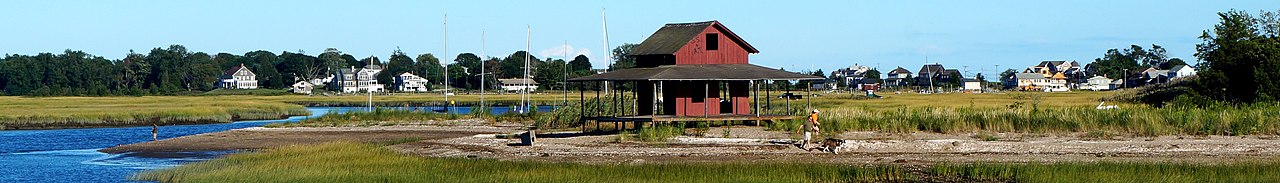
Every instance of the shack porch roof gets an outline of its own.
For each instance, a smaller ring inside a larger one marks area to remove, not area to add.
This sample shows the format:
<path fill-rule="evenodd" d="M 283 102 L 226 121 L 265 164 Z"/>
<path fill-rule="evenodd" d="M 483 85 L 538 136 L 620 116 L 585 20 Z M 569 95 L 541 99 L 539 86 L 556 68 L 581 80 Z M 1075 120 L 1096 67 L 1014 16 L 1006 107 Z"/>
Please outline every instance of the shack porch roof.
<path fill-rule="evenodd" d="M 666 65 L 648 68 L 635 68 L 612 71 L 606 73 L 570 79 L 569 81 L 575 82 L 592 81 L 673 81 L 684 80 L 688 81 L 697 80 L 821 80 L 825 78 L 815 76 L 795 73 L 749 64 L 703 64 L 701 65 Z"/>

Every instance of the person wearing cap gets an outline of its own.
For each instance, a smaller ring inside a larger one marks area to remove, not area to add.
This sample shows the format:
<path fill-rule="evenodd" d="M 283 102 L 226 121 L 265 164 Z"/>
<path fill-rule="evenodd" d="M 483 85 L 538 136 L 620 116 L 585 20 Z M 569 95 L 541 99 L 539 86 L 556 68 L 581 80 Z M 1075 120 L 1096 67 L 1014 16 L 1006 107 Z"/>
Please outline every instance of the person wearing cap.
<path fill-rule="evenodd" d="M 816 133 L 820 132 L 819 124 L 820 126 L 818 115 L 820 111 L 816 109 L 814 109 L 809 116 L 808 120 L 805 124 L 803 130 L 803 141 L 801 147 L 803 149 L 809 150 L 806 145 L 812 142 L 812 136 Z"/>

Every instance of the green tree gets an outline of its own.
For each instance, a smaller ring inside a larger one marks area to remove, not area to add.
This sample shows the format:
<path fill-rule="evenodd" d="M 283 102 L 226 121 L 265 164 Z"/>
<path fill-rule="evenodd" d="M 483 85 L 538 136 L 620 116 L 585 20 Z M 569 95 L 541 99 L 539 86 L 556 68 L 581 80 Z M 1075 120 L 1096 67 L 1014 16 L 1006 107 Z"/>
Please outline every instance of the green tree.
<path fill-rule="evenodd" d="M 432 54 L 428 53 L 424 54 L 420 54 L 416 59 L 417 68 L 414 74 L 426 78 L 430 83 L 434 84 L 438 84 L 443 83 L 444 76 L 443 73 L 444 68 L 441 64 L 438 58 Z M 431 89 L 431 86 L 427 87 Z"/>
<path fill-rule="evenodd" d="M 196 52 L 188 57 L 190 62 L 192 62 L 191 67 L 192 69 L 183 78 L 185 84 L 187 84 L 187 91 L 199 90 L 206 91 L 214 89 L 214 83 L 216 83 L 218 77 L 222 74 L 221 69 L 218 68 L 218 64 L 211 58 L 211 56 L 203 52 Z"/>
<path fill-rule="evenodd" d="M 963 82 L 963 76 L 958 72 L 946 72 L 948 75 L 950 79 L 947 83 L 949 85 L 955 87 L 961 86 Z"/>
<path fill-rule="evenodd" d="M 1185 61 L 1179 58 L 1174 58 L 1170 59 L 1166 62 L 1162 63 L 1159 67 L 1163 69 L 1170 69 L 1175 66 L 1184 65 L 1189 65 Z"/>
<path fill-rule="evenodd" d="M 133 93 L 140 93 L 147 81 L 147 77 L 151 74 L 151 65 L 146 60 L 142 54 L 134 53 L 131 49 L 130 52 L 123 60 L 123 64 L 125 65 L 124 73 L 122 74 L 124 83 L 122 87 L 131 89 Z"/>
<path fill-rule="evenodd" d="M 537 84 L 539 82 L 539 89 L 547 90 L 554 89 L 563 89 L 563 82 L 565 65 L 565 61 L 561 59 L 557 59 L 555 60 L 548 61 L 544 64 L 539 64 L 533 78 Z"/>
<path fill-rule="evenodd" d="M 592 68 L 592 66 L 590 62 L 588 57 L 584 55 L 579 55 L 573 58 L 573 60 L 569 62 L 569 65 L 571 72 L 578 73 L 584 72 L 585 71 L 589 72 Z"/>
<path fill-rule="evenodd" d="M 525 51 L 516 51 L 505 58 L 501 61 L 499 69 L 494 72 L 501 78 L 523 78 L 524 71 L 525 59 L 527 52 Z M 537 57 L 529 55 L 530 61 L 530 72 L 534 72 L 539 61 Z"/>
<path fill-rule="evenodd" d="M 470 88 L 470 83 L 466 82 L 467 74 L 465 71 L 467 69 L 457 63 L 453 63 L 448 65 L 449 71 L 448 75 L 451 87 L 460 88 Z"/>
<path fill-rule="evenodd" d="M 455 80 L 451 80 L 451 82 L 456 82 L 455 86 L 468 89 L 478 89 L 480 80 L 479 75 L 481 71 L 481 59 L 476 55 L 472 53 L 462 53 L 455 57 L 454 65 L 458 65 L 459 69 L 457 71 L 461 76 Z M 454 71 L 452 67 L 450 70 Z"/>
<path fill-rule="evenodd" d="M 1136 71 L 1143 67 L 1138 64 L 1139 60 L 1135 58 L 1130 49 L 1125 52 L 1115 49 L 1110 49 L 1100 58 L 1096 58 L 1092 64 L 1093 72 L 1096 74 L 1106 75 L 1109 77 L 1116 77 L 1118 78 L 1127 77 L 1128 74 L 1124 71 Z"/>
<path fill-rule="evenodd" d="M 1000 78 L 1001 80 L 1005 80 L 1012 79 L 1017 72 L 1016 70 L 1012 69 L 1007 69 L 1000 74 Z"/>
<path fill-rule="evenodd" d="M 882 81 L 881 72 L 875 69 L 872 69 L 864 73 L 864 80 L 870 81 L 876 83 L 882 83 Z"/>
<path fill-rule="evenodd" d="M 320 60 L 328 71 L 327 73 L 335 72 L 339 69 L 352 67 L 354 65 L 349 65 L 345 59 L 343 59 L 343 53 L 335 48 L 328 48 L 318 56 Z"/>
<path fill-rule="evenodd" d="M 1233 103 L 1250 103 L 1270 101 L 1275 101 L 1280 98 L 1280 71 L 1280 53 L 1280 37 L 1276 33 L 1276 27 L 1280 27 L 1280 21 L 1276 21 L 1275 12 L 1264 12 L 1261 19 L 1242 11 L 1233 10 L 1228 12 L 1219 13 L 1220 23 L 1216 25 L 1212 29 L 1204 31 L 1200 37 L 1203 43 L 1197 44 L 1197 52 L 1195 56 L 1201 60 L 1200 65 L 1199 80 L 1194 88 L 1194 92 L 1187 94 L 1193 97 L 1207 97 L 1221 101 L 1225 101 Z"/>
<path fill-rule="evenodd" d="M 387 63 L 385 68 L 380 72 L 376 76 L 379 83 L 383 83 L 387 86 L 394 83 L 394 77 L 395 77 L 403 73 L 410 73 L 416 66 L 413 59 L 408 56 L 403 52 L 397 48 L 390 56 Z"/>
<path fill-rule="evenodd" d="M 148 89 L 155 93 L 164 94 L 169 94 L 180 91 L 192 89 L 186 83 L 185 78 L 193 78 L 186 76 L 192 72 L 192 63 L 187 59 L 191 54 L 184 46 L 178 45 L 172 45 L 167 48 L 154 48 L 143 58 L 153 65 L 151 75 L 148 76 Z"/>
<path fill-rule="evenodd" d="M 631 68 L 635 66 L 636 62 L 634 57 L 630 56 L 630 52 L 639 44 L 625 43 L 623 45 L 619 46 L 612 50 L 613 58 L 617 60 L 609 66 L 609 70 L 617 70 Z"/>
<path fill-rule="evenodd" d="M 299 81 L 304 81 L 315 78 L 320 75 L 321 71 L 326 68 L 325 63 L 319 61 L 319 59 L 311 56 L 299 53 L 292 53 L 287 51 L 279 55 L 279 63 L 274 66 L 280 74 L 282 79 L 282 83 L 286 85 L 291 85 Z"/>
<path fill-rule="evenodd" d="M 261 50 L 248 52 L 244 55 L 246 62 L 252 64 L 245 64 L 255 73 L 256 78 L 259 82 L 259 86 L 263 88 L 282 88 L 285 86 L 282 75 L 274 67 L 278 60 L 278 56 L 272 52 Z"/>

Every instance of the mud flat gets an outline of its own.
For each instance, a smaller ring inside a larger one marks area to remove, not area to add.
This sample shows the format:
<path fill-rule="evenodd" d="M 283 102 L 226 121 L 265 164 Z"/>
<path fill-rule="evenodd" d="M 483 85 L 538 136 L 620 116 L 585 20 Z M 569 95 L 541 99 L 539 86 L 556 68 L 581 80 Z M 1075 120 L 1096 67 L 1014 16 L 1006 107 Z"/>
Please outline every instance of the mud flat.
<path fill-rule="evenodd" d="M 492 126 L 479 122 L 463 122 L 446 126 L 434 125 L 355 127 L 250 128 L 113 147 L 101 150 L 108 153 L 184 152 L 189 151 L 252 150 L 284 146 L 317 144 L 336 141 L 379 143 L 401 141 L 388 147 L 394 151 L 426 157 L 489 158 L 503 160 L 528 160 L 558 162 L 606 163 L 758 162 L 804 162 L 854 164 L 922 164 L 984 162 L 1017 163 L 1092 162 L 1114 161 L 1121 162 L 1184 162 L 1193 163 L 1268 162 L 1280 160 L 1280 141 L 1268 136 L 1233 137 L 1225 136 L 1191 136 L 1123 137 L 1107 139 L 1084 138 L 1079 134 L 994 134 L 999 140 L 975 138 L 973 134 L 900 133 L 851 132 L 838 135 L 847 141 L 841 148 L 840 154 L 804 150 L 795 145 L 794 136 L 786 132 L 766 131 L 757 127 L 731 127 L 728 138 L 721 134 L 677 137 L 665 142 L 618 141 L 618 135 L 585 134 L 574 132 L 560 132 L 540 133 L 538 142 L 531 146 L 520 145 L 520 139 L 509 136 L 523 131 L 515 125 Z M 723 128 L 711 128 L 711 132 L 722 132 Z"/>

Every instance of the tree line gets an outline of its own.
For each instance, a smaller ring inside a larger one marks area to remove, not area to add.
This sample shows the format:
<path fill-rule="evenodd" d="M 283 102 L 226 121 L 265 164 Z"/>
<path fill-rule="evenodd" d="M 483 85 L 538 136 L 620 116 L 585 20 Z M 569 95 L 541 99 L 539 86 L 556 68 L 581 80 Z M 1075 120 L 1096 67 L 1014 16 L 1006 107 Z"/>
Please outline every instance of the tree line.
<path fill-rule="evenodd" d="M 188 95 L 213 90 L 218 79 L 228 69 L 242 64 L 256 74 L 261 88 L 283 89 L 298 81 L 327 78 L 342 68 L 362 68 L 368 65 L 381 65 L 385 69 L 376 76 L 379 83 L 391 85 L 395 76 L 406 72 L 426 78 L 433 85 L 442 85 L 447 77 L 452 88 L 479 89 L 482 73 L 487 81 L 486 88 L 497 88 L 497 78 L 522 78 L 526 51 L 517 51 L 505 57 L 482 58 L 472 53 L 460 53 L 452 64 L 442 65 L 439 58 L 429 52 L 412 57 L 400 50 L 393 51 L 385 63 L 376 56 L 359 58 L 330 47 L 314 57 L 301 51 L 295 52 L 284 51 L 278 54 L 268 51 L 252 51 L 242 54 L 193 52 L 180 45 L 173 45 L 166 48 L 155 48 L 144 54 L 131 51 L 122 59 L 113 60 L 79 51 L 66 50 L 60 54 L 44 53 L 33 55 L 6 54 L 0 61 L 0 95 L 55 96 Z M 544 88 L 564 89 L 561 81 L 567 72 L 569 78 L 594 74 L 591 63 L 585 55 L 579 55 L 571 60 L 529 57 L 533 79 Z M 484 62 L 485 73 L 480 72 L 480 62 Z M 448 76 L 444 74 L 445 66 L 449 68 Z M 624 53 L 630 50 L 614 50 Z"/>
<path fill-rule="evenodd" d="M 1280 11 L 1275 12 L 1263 11 L 1256 16 L 1243 11 L 1232 10 L 1218 14 L 1220 22 L 1211 29 L 1203 31 L 1200 37 L 1202 43 L 1196 45 L 1197 51 L 1195 55 L 1200 60 L 1198 78 L 1189 84 L 1189 90 L 1175 98 L 1175 102 L 1202 106 L 1212 104 L 1210 101 L 1232 104 L 1244 104 L 1266 102 L 1274 102 L 1280 99 Z"/>

